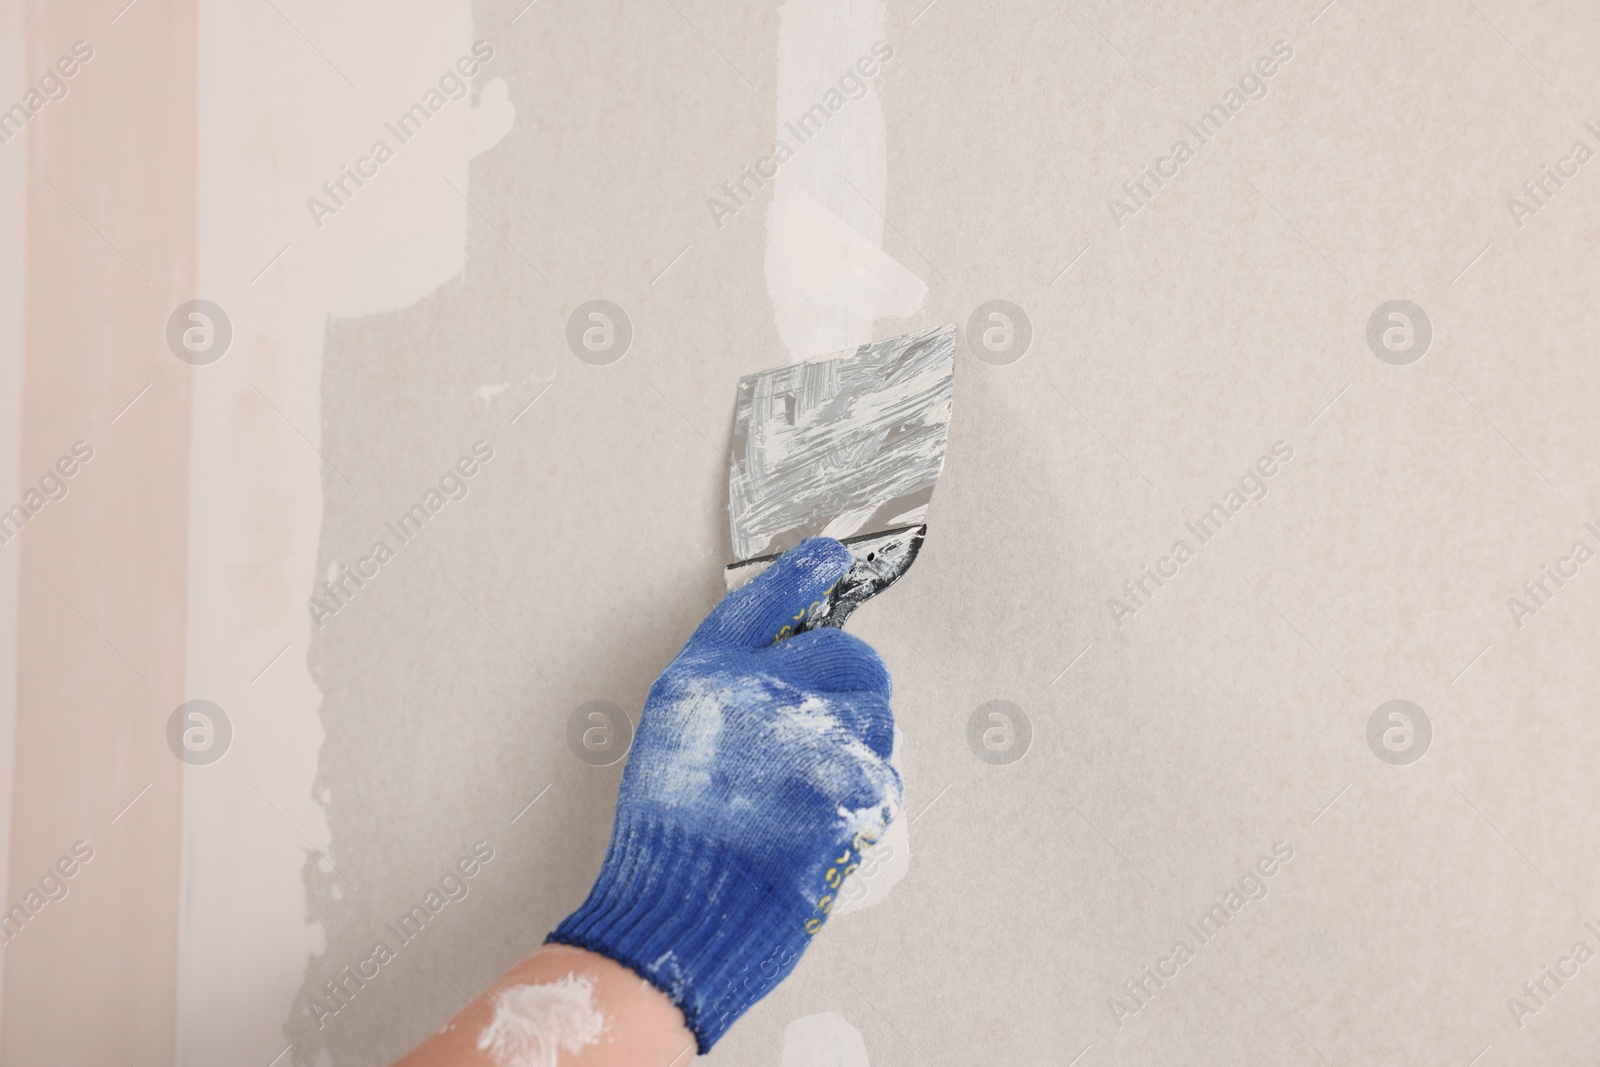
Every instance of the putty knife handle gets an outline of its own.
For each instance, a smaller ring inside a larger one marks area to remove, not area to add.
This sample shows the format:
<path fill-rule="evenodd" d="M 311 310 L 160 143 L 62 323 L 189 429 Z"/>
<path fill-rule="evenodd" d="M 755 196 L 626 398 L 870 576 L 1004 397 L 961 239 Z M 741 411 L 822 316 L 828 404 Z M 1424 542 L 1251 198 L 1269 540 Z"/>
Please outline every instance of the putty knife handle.
<path fill-rule="evenodd" d="M 926 523 L 877 533 L 845 538 L 841 542 L 852 554 L 853 564 L 822 603 L 793 629 L 794 634 L 822 626 L 841 628 L 856 608 L 894 583 L 908 570 L 918 554 L 927 530 Z M 779 556 L 773 555 L 745 561 L 725 568 L 725 578 L 730 592 L 765 570 Z"/>
<path fill-rule="evenodd" d="M 801 626 L 802 630 L 823 626 L 841 628 L 856 608 L 894 583 L 908 570 L 920 550 L 927 528 L 925 524 L 881 533 L 846 539 L 842 542 L 855 559 L 849 571 L 835 586 L 826 603 Z"/>

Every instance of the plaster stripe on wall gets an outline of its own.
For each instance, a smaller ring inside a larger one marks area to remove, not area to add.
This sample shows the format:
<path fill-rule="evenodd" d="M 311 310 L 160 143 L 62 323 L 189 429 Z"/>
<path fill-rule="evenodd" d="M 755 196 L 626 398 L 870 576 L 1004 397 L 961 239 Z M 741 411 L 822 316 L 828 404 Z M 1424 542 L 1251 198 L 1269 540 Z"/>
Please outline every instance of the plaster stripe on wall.
<path fill-rule="evenodd" d="M 33 84 L 80 40 L 94 51 L 70 81 L 70 89 L 26 123 L 26 272 L 20 429 L 21 483 L 36 487 L 78 440 L 94 452 L 68 479 L 68 491 L 36 511 L 6 549 L 18 555 L 16 713 L 7 904 L 21 900 L 82 841 L 69 892 L 36 911 L 3 951 L 5 1031 L 0 1032 L 0 1062 L 12 1063 L 171 1062 L 174 1042 L 180 766 L 166 746 L 165 721 L 183 697 L 189 368 L 170 356 L 162 342 L 167 315 L 193 277 L 194 3 L 135 6 L 122 20 L 72 5 L 23 4 L 24 78 Z M 147 387 L 144 397 L 113 425 L 118 412 Z"/>
<path fill-rule="evenodd" d="M 7 235 L 0 242 L 0 500 L 11 502 L 20 497 L 24 352 L 24 311 L 26 303 L 26 164 L 27 140 L 24 136 L 0 148 L 0 234 Z M 12 829 L 17 689 L 17 664 L 19 552 L 0 550 L 0 787 L 0 886 L 8 886 Z M 24 65 L 24 25 L 22 0 L 0 0 L 0 100 L 20 99 L 27 80 Z M 0 1010 L 4 1004 L 4 967 L 0 967 Z M 4 1016 L 0 1013 L 0 1034 L 4 1029 Z"/>

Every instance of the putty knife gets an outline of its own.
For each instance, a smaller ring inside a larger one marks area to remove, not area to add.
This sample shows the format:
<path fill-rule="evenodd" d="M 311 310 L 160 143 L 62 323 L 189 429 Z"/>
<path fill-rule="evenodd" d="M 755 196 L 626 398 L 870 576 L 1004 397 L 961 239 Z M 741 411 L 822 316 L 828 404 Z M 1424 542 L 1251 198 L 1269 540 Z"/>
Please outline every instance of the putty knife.
<path fill-rule="evenodd" d="M 729 483 L 730 524 L 735 562 L 724 572 L 730 591 L 761 572 L 779 555 L 809 536 L 826 535 L 844 542 L 855 562 L 829 598 L 796 628 L 796 633 L 819 625 L 840 627 L 855 608 L 893 583 L 912 565 L 926 533 L 926 512 L 944 460 L 952 404 L 957 326 L 947 325 L 866 345 L 843 357 L 786 366 L 742 377 L 738 388 Z"/>

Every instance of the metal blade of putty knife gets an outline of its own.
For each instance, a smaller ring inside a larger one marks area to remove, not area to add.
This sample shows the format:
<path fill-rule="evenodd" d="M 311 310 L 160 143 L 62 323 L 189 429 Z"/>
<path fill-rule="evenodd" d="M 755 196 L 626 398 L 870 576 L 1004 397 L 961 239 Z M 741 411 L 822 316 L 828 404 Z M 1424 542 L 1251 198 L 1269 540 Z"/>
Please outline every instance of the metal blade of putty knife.
<path fill-rule="evenodd" d="M 724 574 L 730 591 L 759 573 L 779 555 L 809 536 L 824 535 L 840 539 L 852 552 L 854 564 L 829 597 L 795 627 L 795 633 L 819 625 L 839 627 L 856 607 L 897 580 L 913 563 L 925 535 L 927 509 L 944 460 L 953 396 L 957 325 L 947 325 L 866 345 L 843 357 L 790 365 L 746 376 L 739 381 L 729 482 L 729 511 L 734 559 Z"/>

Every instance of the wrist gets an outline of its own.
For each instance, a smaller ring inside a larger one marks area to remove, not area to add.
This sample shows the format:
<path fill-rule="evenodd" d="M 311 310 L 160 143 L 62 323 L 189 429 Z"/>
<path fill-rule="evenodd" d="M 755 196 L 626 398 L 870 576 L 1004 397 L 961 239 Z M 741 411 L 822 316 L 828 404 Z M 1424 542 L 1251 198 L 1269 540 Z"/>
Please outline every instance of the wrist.
<path fill-rule="evenodd" d="M 703 1055 L 749 1007 L 767 993 L 793 969 L 810 938 L 803 925 L 791 919 L 802 899 L 796 890 L 770 882 L 737 857 L 696 830 L 651 819 L 620 818 L 602 871 L 586 901 L 549 936 L 546 944 L 567 945 L 603 955 L 643 977 L 679 1008 Z M 638 858 L 666 853 L 674 857 L 671 864 L 640 862 Z M 649 849 L 636 847 L 643 840 L 652 843 Z"/>
<path fill-rule="evenodd" d="M 395 1065 L 399 1067 L 478 1067 L 521 1067 L 526 1064 L 558 1062 L 567 1067 L 683 1067 L 694 1055 L 696 1041 L 687 1029 L 681 1013 L 662 992 L 610 958 L 574 947 L 548 944 L 533 953 L 459 1011 L 456 1016 Z"/>

